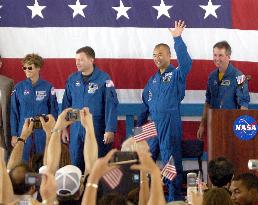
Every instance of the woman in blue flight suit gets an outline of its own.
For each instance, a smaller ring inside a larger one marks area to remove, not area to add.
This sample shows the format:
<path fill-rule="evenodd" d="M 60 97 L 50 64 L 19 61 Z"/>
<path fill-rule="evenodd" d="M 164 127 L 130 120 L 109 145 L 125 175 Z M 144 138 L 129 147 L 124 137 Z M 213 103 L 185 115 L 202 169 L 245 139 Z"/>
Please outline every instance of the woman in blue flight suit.
<path fill-rule="evenodd" d="M 39 73 L 41 68 L 43 64 L 43 58 L 36 54 L 28 54 L 22 61 L 23 69 L 27 78 L 27 79 L 17 83 L 12 93 L 11 100 L 11 113 L 10 122 L 11 126 L 12 146 L 15 146 L 22 129 L 24 122 L 26 118 L 31 118 L 39 115 L 46 114 L 44 115 L 51 114 L 56 118 L 58 114 L 58 106 L 55 92 L 53 86 L 47 81 L 40 79 Z M 46 139 L 44 131 L 41 129 L 34 129 L 32 136 L 27 139 L 24 146 L 23 157 L 23 161 L 29 161 L 30 153 L 33 152 L 39 154 L 44 153 L 45 143 Z"/>

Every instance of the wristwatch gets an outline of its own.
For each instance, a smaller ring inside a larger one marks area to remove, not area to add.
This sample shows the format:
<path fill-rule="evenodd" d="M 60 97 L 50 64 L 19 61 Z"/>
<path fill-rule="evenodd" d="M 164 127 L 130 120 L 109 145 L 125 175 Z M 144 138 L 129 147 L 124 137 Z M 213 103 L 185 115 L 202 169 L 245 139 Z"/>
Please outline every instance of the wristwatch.
<path fill-rule="evenodd" d="M 17 140 L 17 142 L 20 141 L 24 143 L 25 143 L 25 140 L 19 137 Z"/>

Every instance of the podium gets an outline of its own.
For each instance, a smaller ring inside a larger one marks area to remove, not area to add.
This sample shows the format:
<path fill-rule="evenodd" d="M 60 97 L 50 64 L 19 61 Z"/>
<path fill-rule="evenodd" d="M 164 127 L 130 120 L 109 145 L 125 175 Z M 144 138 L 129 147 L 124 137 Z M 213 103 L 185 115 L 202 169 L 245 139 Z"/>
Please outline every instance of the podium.
<path fill-rule="evenodd" d="M 211 160 L 222 155 L 232 161 L 235 167 L 236 173 L 237 175 L 241 173 L 248 172 L 248 159 L 258 159 L 258 133 L 253 139 L 249 140 L 242 140 L 235 135 L 233 129 L 234 123 L 237 118 L 241 116 L 246 115 L 253 117 L 256 120 L 258 120 L 258 110 L 233 110 L 213 109 L 209 109 L 208 112 L 207 131 L 208 129 L 208 159 Z"/>

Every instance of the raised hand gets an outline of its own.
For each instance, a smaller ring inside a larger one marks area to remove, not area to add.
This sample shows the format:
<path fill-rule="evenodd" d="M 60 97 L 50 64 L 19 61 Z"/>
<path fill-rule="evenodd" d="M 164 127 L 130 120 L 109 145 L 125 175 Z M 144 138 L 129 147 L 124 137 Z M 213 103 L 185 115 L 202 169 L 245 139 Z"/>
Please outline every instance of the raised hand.
<path fill-rule="evenodd" d="M 183 31 L 186 26 L 184 22 L 185 21 L 180 20 L 179 21 L 175 21 L 175 27 L 173 28 L 169 28 L 169 30 L 173 37 L 176 37 L 181 36 L 181 35 Z"/>

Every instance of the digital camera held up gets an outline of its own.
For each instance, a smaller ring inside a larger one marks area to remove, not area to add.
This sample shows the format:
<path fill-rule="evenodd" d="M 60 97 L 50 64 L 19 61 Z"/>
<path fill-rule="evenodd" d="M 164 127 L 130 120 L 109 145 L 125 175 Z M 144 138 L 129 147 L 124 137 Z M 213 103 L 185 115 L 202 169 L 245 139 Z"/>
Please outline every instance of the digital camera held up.
<path fill-rule="evenodd" d="M 114 153 L 109 162 L 110 165 L 116 165 L 131 164 L 135 164 L 139 163 L 139 158 L 137 152 L 123 151 L 118 151 Z"/>
<path fill-rule="evenodd" d="M 47 115 L 43 114 L 42 115 L 38 115 L 31 118 L 30 117 L 30 121 L 34 122 L 33 127 L 33 129 L 40 129 L 44 128 L 42 127 L 42 123 L 40 121 L 40 117 L 44 117 L 43 118 L 46 123 L 48 120 L 48 119 Z"/>
<path fill-rule="evenodd" d="M 78 109 L 74 109 L 68 112 L 67 113 L 66 120 L 69 121 L 80 121 L 81 120 L 80 117 L 80 110 Z"/>

